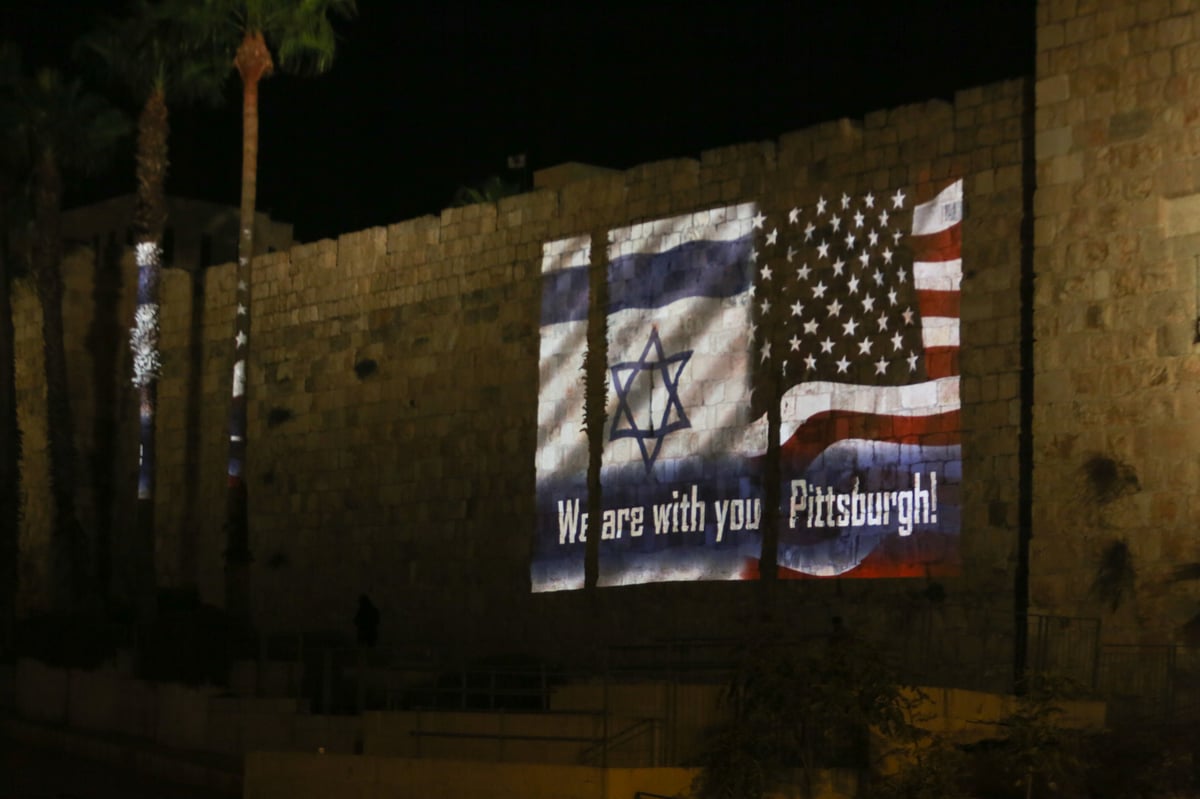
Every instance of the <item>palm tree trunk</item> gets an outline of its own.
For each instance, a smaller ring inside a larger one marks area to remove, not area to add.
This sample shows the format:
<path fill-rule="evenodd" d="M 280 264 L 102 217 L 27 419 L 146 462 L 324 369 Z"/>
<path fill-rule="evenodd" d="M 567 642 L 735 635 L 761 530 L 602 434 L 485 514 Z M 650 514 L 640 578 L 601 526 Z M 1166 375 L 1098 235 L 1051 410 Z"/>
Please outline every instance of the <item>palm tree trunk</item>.
<path fill-rule="evenodd" d="M 153 613 L 156 588 L 155 571 L 155 480 L 156 446 L 155 429 L 158 379 L 161 360 L 159 349 L 159 289 L 162 259 L 161 243 L 167 214 L 164 188 L 168 164 L 169 117 L 163 89 L 159 85 L 148 98 L 139 117 L 136 161 L 137 183 L 137 201 L 134 220 L 137 237 L 138 288 L 135 321 L 130 343 L 133 354 L 133 382 L 139 392 L 139 470 L 136 509 L 134 556 L 135 600 L 143 619 Z"/>
<path fill-rule="evenodd" d="M 237 52 L 235 64 L 243 83 L 243 152 L 239 242 L 238 251 L 233 375 L 229 427 L 228 487 L 226 529 L 226 610 L 243 623 L 250 619 L 249 570 L 252 560 L 249 544 L 248 513 L 248 490 L 246 481 L 247 425 L 247 359 L 249 350 L 251 310 L 251 267 L 254 245 L 258 141 L 258 82 L 273 69 L 272 59 L 261 32 L 254 31 L 247 34 Z"/>
<path fill-rule="evenodd" d="M 592 595 L 594 603 L 599 577 L 599 552 L 603 514 L 601 470 L 606 428 L 606 409 L 608 390 L 608 335 L 607 233 L 592 233 L 592 264 L 589 276 L 589 307 L 586 352 L 583 365 L 585 388 L 585 423 L 588 440 L 587 502 L 588 524 L 584 558 L 584 586 Z"/>
<path fill-rule="evenodd" d="M 74 426 L 69 399 L 69 385 L 65 350 L 62 306 L 63 292 L 59 219 L 62 188 L 61 176 L 53 151 L 45 150 L 38 155 L 35 179 L 35 259 L 36 283 L 43 316 L 43 343 L 46 384 L 46 408 L 50 488 L 54 507 L 53 546 L 56 603 L 61 611 L 69 611 L 77 608 L 87 592 L 87 543 L 77 516 L 75 503 L 76 477 Z"/>

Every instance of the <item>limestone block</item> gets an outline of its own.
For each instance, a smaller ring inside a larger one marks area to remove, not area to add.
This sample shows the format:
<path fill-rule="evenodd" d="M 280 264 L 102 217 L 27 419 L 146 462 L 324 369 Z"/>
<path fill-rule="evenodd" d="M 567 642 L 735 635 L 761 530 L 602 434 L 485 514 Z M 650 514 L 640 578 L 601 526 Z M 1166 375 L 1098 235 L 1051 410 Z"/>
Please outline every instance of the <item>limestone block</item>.
<path fill-rule="evenodd" d="M 1043 107 L 1062 102 L 1070 98 L 1070 77 L 1065 74 L 1059 74 L 1037 81 L 1035 88 L 1036 101 L 1039 109 Z"/>
<path fill-rule="evenodd" d="M 1038 26 L 1036 35 L 1037 43 L 1037 50 L 1040 52 L 1054 49 L 1060 47 L 1064 44 L 1066 35 L 1066 26 L 1061 23 L 1055 23 Z"/>
<path fill-rule="evenodd" d="M 1072 149 L 1073 139 L 1073 131 L 1068 125 L 1050 130 L 1040 131 L 1037 135 L 1035 141 L 1035 150 L 1040 158 L 1049 158 L 1066 154 Z"/>
<path fill-rule="evenodd" d="M 1050 22 L 1066 20 L 1071 18 L 1076 12 L 1076 0 L 1050 0 L 1044 3 L 1039 3 L 1039 22 L 1045 21 Z"/>
<path fill-rule="evenodd" d="M 1063 44 L 1074 44 L 1095 39 L 1097 34 L 1097 14 L 1080 14 L 1066 21 L 1064 28 Z"/>
<path fill-rule="evenodd" d="M 1176 15 L 1167 17 L 1158 21 L 1155 30 L 1155 43 L 1158 48 L 1167 49 L 1186 44 L 1193 39 L 1193 19 L 1191 15 Z"/>
<path fill-rule="evenodd" d="M 955 129 L 960 130 L 974 125 L 979 118 L 972 110 L 983 103 L 984 91 L 982 87 L 974 87 L 956 92 L 954 101 L 955 115 Z"/>
<path fill-rule="evenodd" d="M 1084 174 L 1082 153 L 1055 157 L 1038 163 L 1038 173 L 1039 185 L 1051 185 L 1074 182 L 1082 179 Z"/>
<path fill-rule="evenodd" d="M 625 201 L 627 190 L 627 182 L 624 174 L 614 173 L 600 175 L 567 184 L 560 191 L 560 204 L 562 213 L 565 217 L 580 214 L 595 213 L 597 209 L 602 209 L 620 205 Z M 687 171 L 676 176 L 693 185 L 695 184 L 695 172 L 689 180 Z"/>

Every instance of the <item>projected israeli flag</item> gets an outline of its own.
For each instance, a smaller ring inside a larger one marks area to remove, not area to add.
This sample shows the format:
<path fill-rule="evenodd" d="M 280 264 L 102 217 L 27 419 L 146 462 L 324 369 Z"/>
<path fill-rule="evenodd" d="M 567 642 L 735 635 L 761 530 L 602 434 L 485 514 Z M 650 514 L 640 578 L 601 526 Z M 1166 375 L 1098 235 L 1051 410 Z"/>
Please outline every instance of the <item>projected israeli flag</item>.
<path fill-rule="evenodd" d="M 750 427 L 751 338 L 749 305 L 753 282 L 755 205 L 741 204 L 614 229 L 608 233 L 607 311 L 609 390 L 602 467 L 603 517 L 599 584 L 612 585 L 670 580 L 739 579 L 746 561 L 761 550 L 758 466 L 739 454 L 746 450 L 761 451 L 764 442 L 745 442 L 746 434 L 762 436 L 763 430 Z M 539 402 L 538 502 L 539 522 L 531 576 L 535 592 L 582 586 L 586 499 L 587 442 L 582 427 L 582 367 L 587 325 L 587 248 L 582 240 L 560 240 L 544 246 L 541 375 Z"/>

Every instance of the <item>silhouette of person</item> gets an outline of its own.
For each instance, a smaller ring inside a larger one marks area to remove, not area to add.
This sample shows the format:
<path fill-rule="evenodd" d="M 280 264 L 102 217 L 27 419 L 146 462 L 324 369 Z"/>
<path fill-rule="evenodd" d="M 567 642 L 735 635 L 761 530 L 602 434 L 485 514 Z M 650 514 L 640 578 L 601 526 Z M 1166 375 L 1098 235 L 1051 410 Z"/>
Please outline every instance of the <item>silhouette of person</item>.
<path fill-rule="evenodd" d="M 358 602 L 358 608 L 354 618 L 357 634 L 357 641 L 361 646 L 374 647 L 377 641 L 380 618 L 379 610 L 365 593 L 360 595 Z"/>

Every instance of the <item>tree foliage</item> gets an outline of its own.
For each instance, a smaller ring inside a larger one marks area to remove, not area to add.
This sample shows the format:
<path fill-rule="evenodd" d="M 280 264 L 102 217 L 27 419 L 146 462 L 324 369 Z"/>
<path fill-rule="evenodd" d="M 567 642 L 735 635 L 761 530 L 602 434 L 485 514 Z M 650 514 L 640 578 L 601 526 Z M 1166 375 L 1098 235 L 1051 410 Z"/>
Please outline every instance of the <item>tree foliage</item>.
<path fill-rule="evenodd" d="M 900 769 L 892 774 L 874 776 L 866 795 L 873 799 L 1029 799 L 1036 796 L 1063 799 L 1087 796 L 1088 772 L 1103 764 L 1098 760 L 1090 764 L 1084 761 L 1085 742 L 1089 735 L 1064 723 L 1061 701 L 1074 693 L 1064 684 L 1042 677 L 1028 695 L 1017 698 L 1011 711 L 995 723 L 999 735 L 974 743 L 957 745 L 947 733 L 919 733 L 905 753 Z M 1093 731 L 1090 735 L 1098 740 L 1100 735 Z"/>
<path fill-rule="evenodd" d="M 132 0 L 124 17 L 106 19 L 95 29 L 80 40 L 76 47 L 76 55 L 84 65 L 107 77 L 116 89 L 127 94 L 139 108 L 155 91 L 161 91 L 173 102 L 202 102 L 216 105 L 222 98 L 222 86 L 229 74 L 229 57 L 206 32 L 193 11 L 195 3 L 185 0 Z"/>
<path fill-rule="evenodd" d="M 195 4 L 194 20 L 209 30 L 211 40 L 225 51 L 227 64 L 231 66 L 237 50 L 247 36 L 260 33 L 273 54 L 273 59 L 282 71 L 300 75 L 321 74 L 331 69 L 336 52 L 336 33 L 332 24 L 333 18 L 350 19 L 357 15 L 356 0 L 204 0 Z"/>
<path fill-rule="evenodd" d="M 1060 722 L 1064 711 L 1059 704 L 1065 691 L 1057 685 L 1041 681 L 1029 695 L 1020 698 L 1014 711 L 999 722 L 1005 733 L 1004 746 L 999 749 L 1004 782 L 1010 782 L 1025 797 L 1040 795 L 1076 796 L 1082 794 L 1083 764 L 1081 757 L 1081 735 L 1079 731 L 1066 728 Z"/>
<path fill-rule="evenodd" d="M 870 736 L 874 733 L 888 737 L 904 735 L 910 730 L 911 694 L 904 690 L 896 673 L 876 649 L 846 634 L 837 632 L 814 653 L 796 645 L 783 645 L 770 639 L 748 648 L 747 655 L 725 691 L 726 720 L 712 730 L 694 791 L 702 799 L 744 799 L 759 797 L 801 774 L 805 790 L 811 795 L 818 768 L 844 768 L 865 771 L 870 764 Z"/>
<path fill-rule="evenodd" d="M 463 186 L 457 189 L 453 198 L 452 206 L 459 207 L 481 203 L 495 202 L 505 197 L 512 196 L 522 193 L 522 189 L 518 183 L 511 181 L 507 181 L 498 176 L 491 176 L 475 186 Z"/>
<path fill-rule="evenodd" d="M 145 616 L 152 612 L 155 590 L 155 495 L 157 383 L 162 362 L 159 350 L 159 285 L 163 259 L 162 242 L 167 219 L 166 182 L 170 162 L 168 147 L 170 129 L 169 104 L 198 100 L 216 103 L 229 68 L 223 53 L 207 38 L 192 13 L 192 5 L 184 0 L 134 0 L 126 17 L 108 20 L 79 42 L 78 55 L 131 97 L 139 107 L 136 152 L 136 203 L 134 213 L 138 275 L 137 309 L 129 343 L 133 353 L 133 383 L 139 393 L 138 450 L 140 454 L 133 553 L 130 571 L 134 577 L 134 597 Z"/>
<path fill-rule="evenodd" d="M 4 148 L 25 177 L 33 214 L 32 259 L 35 283 L 42 310 L 43 353 L 46 381 L 46 408 L 50 491 L 54 509 L 53 540 L 56 601 L 63 610 L 80 606 L 94 592 L 91 552 L 75 507 L 77 453 L 63 334 L 60 214 L 65 174 L 91 172 L 108 163 L 117 142 L 131 129 L 127 118 L 101 97 L 85 90 L 80 81 L 66 78 L 56 70 L 43 69 L 31 76 L 18 76 L 12 83 L 0 113 L 8 122 L 3 130 Z"/>

